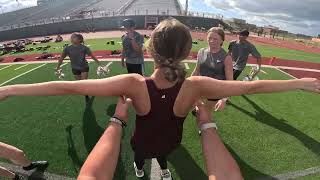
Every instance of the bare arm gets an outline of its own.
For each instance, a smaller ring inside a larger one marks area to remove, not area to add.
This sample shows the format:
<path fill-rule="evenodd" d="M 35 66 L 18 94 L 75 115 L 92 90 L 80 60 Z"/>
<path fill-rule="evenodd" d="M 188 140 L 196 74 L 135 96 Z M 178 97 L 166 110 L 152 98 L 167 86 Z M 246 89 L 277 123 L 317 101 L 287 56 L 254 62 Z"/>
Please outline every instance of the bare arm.
<path fill-rule="evenodd" d="M 202 149 L 206 169 L 209 180 L 228 180 L 230 179 L 235 180 L 239 180 L 243 179 L 241 175 L 240 169 L 236 162 L 231 155 L 221 140 L 218 134 L 216 129 L 211 128 L 206 130 L 202 131 L 201 135 L 201 139 Z M 206 109 L 205 106 L 198 104 L 199 110 L 197 116 L 198 126 L 212 122 L 211 114 L 211 110 Z"/>
<path fill-rule="evenodd" d="M 112 180 L 117 164 L 120 151 L 120 145 L 123 128 L 118 124 L 111 122 L 98 142 L 90 154 L 82 167 L 79 175 L 78 180 L 108 180 Z M 130 105 L 131 101 L 124 101 L 123 98 L 119 98 L 115 114 L 113 115 L 126 122 L 128 121 L 128 109 Z"/>
<path fill-rule="evenodd" d="M 128 97 L 134 97 L 134 96 L 141 86 L 141 77 L 137 75 L 120 75 L 109 78 L 98 80 L 69 81 L 58 81 L 33 84 L 19 85 L 15 85 L 0 87 L 0 100 L 4 99 L 10 96 L 44 96 L 67 95 L 78 95 L 101 96 L 119 96 L 124 95 Z"/>
<path fill-rule="evenodd" d="M 197 64 L 192 74 L 192 76 L 199 76 L 200 74 L 200 69 L 199 64 Z"/>
<path fill-rule="evenodd" d="M 312 78 L 299 79 L 291 80 L 265 80 L 248 82 L 234 81 L 221 81 L 206 77 L 191 77 L 189 78 L 193 83 L 193 87 L 197 90 L 195 91 L 199 98 L 220 99 L 225 97 L 236 96 L 247 94 L 270 93 L 291 91 L 300 89 L 313 92 L 320 93 L 320 81 L 316 79 Z"/>
<path fill-rule="evenodd" d="M 58 61 L 58 64 L 56 69 L 58 69 L 56 70 L 60 69 L 61 64 L 62 65 L 64 58 L 65 60 L 66 54 L 63 52 L 60 57 Z"/>
<path fill-rule="evenodd" d="M 100 61 L 97 59 L 91 51 L 90 49 L 88 55 L 99 65 L 101 65 Z"/>
<path fill-rule="evenodd" d="M 225 63 L 225 71 L 226 79 L 232 81 L 233 79 L 233 66 L 232 59 L 230 55 L 229 54 L 226 58 Z"/>

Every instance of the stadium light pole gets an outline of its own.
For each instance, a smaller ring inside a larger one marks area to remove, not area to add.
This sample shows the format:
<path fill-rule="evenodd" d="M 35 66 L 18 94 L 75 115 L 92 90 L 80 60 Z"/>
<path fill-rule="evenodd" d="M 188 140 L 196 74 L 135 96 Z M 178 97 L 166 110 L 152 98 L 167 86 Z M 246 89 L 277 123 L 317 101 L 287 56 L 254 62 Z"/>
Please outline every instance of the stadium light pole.
<path fill-rule="evenodd" d="M 4 14 L 4 11 L 2 6 L 0 6 L 1 12 L 1 14 Z"/>
<path fill-rule="evenodd" d="M 188 8 L 189 0 L 186 0 L 185 9 L 185 15 L 188 15 Z"/>

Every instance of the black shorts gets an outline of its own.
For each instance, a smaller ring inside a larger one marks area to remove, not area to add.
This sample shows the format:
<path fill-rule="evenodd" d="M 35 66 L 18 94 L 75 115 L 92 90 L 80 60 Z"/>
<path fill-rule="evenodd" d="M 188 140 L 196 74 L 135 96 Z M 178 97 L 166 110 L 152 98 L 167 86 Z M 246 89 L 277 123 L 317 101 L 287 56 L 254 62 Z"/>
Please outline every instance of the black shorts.
<path fill-rule="evenodd" d="M 208 99 L 208 101 L 219 101 L 221 99 Z"/>
<path fill-rule="evenodd" d="M 143 75 L 143 64 L 134 64 L 126 63 L 127 70 L 130 75 L 130 73 L 134 73 L 138 74 Z"/>
<path fill-rule="evenodd" d="M 233 73 L 234 81 L 235 79 L 236 81 L 242 72 L 242 70 L 235 70 L 234 68 Z"/>
<path fill-rule="evenodd" d="M 80 75 L 85 72 L 89 72 L 89 67 L 87 67 L 81 70 L 77 69 L 72 69 L 73 76 L 74 75 L 78 75 L 76 76 Z"/>

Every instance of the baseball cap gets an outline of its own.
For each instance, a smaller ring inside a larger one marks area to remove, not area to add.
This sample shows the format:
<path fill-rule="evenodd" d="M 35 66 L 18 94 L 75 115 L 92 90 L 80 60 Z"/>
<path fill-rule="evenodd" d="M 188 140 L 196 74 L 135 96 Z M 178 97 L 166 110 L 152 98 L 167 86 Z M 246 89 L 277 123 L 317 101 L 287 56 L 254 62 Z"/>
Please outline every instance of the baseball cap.
<path fill-rule="evenodd" d="M 132 19 L 126 19 L 122 21 L 122 28 L 131 28 L 135 27 L 135 21 Z"/>
<path fill-rule="evenodd" d="M 250 33 L 249 32 L 248 30 L 243 30 L 238 34 L 241 36 L 247 36 L 248 37 Z"/>

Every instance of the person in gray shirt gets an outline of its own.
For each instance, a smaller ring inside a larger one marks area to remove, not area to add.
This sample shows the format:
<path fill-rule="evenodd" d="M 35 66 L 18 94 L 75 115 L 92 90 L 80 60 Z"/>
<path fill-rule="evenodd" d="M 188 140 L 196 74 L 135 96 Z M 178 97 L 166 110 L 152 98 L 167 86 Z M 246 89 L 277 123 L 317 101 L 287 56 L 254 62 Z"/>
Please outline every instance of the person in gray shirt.
<path fill-rule="evenodd" d="M 86 59 L 86 55 L 90 56 L 98 65 L 101 65 L 98 59 L 96 58 L 88 47 L 84 45 L 84 39 L 82 35 L 81 34 L 74 33 L 71 37 L 71 41 L 72 45 L 65 47 L 65 48 L 62 53 L 60 58 L 56 69 L 57 71 L 60 69 L 64 59 L 68 56 L 69 56 L 71 63 L 72 72 L 76 80 L 83 80 L 88 79 L 89 66 L 87 61 Z M 86 95 L 86 99 L 87 103 L 89 101 L 89 97 L 87 96 Z"/>
<path fill-rule="evenodd" d="M 122 53 L 122 66 L 127 68 L 128 73 L 136 73 L 142 75 L 143 75 L 144 57 L 142 48 L 143 48 L 144 41 L 144 37 L 142 35 L 135 31 L 135 22 L 131 19 L 126 19 L 121 23 L 123 24 L 122 29 L 123 27 L 126 33 L 126 34 L 123 35 L 121 39 L 122 39 L 123 50 Z"/>
<path fill-rule="evenodd" d="M 225 39 L 225 33 L 221 28 L 213 27 L 208 31 L 207 40 L 209 47 L 200 49 L 198 53 L 197 60 L 197 65 L 192 75 L 195 76 L 204 76 L 214 78 L 220 80 L 233 80 L 233 72 L 232 59 L 222 47 L 223 43 Z M 206 104 L 209 109 L 222 110 L 224 109 L 227 99 L 228 98 L 222 99 L 209 99 Z"/>
<path fill-rule="evenodd" d="M 234 72 L 233 76 L 235 81 L 237 79 L 245 68 L 250 54 L 254 57 L 256 58 L 260 70 L 261 64 L 261 55 L 253 44 L 250 43 L 247 39 L 249 36 L 249 32 L 248 30 L 244 30 L 239 33 L 239 40 L 231 41 L 229 45 L 229 53 L 232 57 L 232 59 L 234 64 L 233 66 Z"/>

